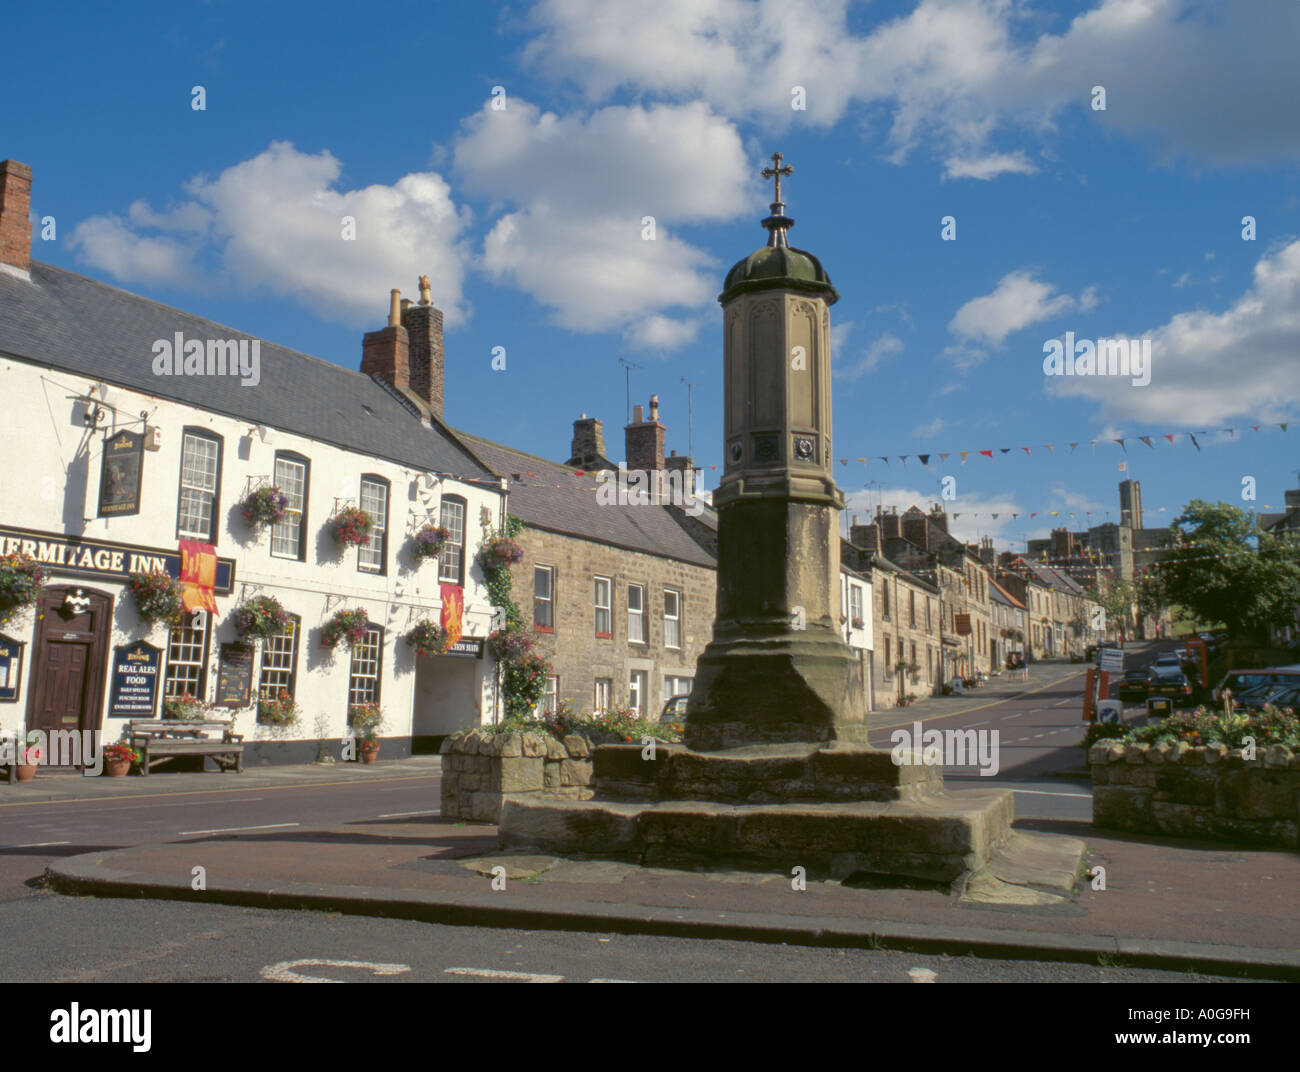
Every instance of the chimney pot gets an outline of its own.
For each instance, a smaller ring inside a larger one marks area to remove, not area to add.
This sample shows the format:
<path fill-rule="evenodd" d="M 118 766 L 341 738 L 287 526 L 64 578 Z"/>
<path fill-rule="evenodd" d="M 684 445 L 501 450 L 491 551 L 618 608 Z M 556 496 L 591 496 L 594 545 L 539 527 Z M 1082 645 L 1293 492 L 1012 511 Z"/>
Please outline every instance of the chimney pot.
<path fill-rule="evenodd" d="M 633 424 L 639 424 L 644 423 L 643 414 L 643 407 L 639 404 L 634 406 L 633 411 Z"/>
<path fill-rule="evenodd" d="M 401 326 L 401 298 L 399 289 L 395 288 L 391 290 L 390 301 L 390 311 L 389 315 L 388 326 L 393 327 Z"/>
<path fill-rule="evenodd" d="M 659 406 L 659 398 L 657 394 L 650 397 L 649 412 L 650 414 L 649 419 L 656 422 L 659 418 L 658 410 Z"/>

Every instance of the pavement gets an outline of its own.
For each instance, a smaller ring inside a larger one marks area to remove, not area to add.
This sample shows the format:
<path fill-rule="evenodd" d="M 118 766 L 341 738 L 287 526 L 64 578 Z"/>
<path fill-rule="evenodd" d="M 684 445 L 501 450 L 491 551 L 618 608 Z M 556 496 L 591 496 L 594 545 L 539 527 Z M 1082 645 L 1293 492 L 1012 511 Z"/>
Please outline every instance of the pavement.
<path fill-rule="evenodd" d="M 1086 844 L 1085 868 L 1104 868 L 1104 890 L 1086 879 L 1064 897 L 988 896 L 988 890 L 883 889 L 792 878 L 797 859 L 785 873 L 643 868 L 631 862 L 497 853 L 496 827 L 421 814 L 318 829 L 215 834 L 64 858 L 48 866 L 46 880 L 58 892 L 316 910 L 463 925 L 644 934 L 1161 968 L 1254 978 L 1300 980 L 1300 927 L 1295 910 L 1295 891 L 1300 888 L 1300 854 L 1097 830 L 1087 821 L 1023 819 L 1014 824 L 1017 834 L 1077 837 Z M 427 777 L 441 769 L 436 756 L 374 764 L 251 769 L 242 775 L 194 774 L 121 779 L 57 777 L 0 790 L 0 803 L 284 785 Z M 1057 683 L 1082 670 L 1077 664 L 1037 664 L 1028 684 L 998 680 L 968 696 L 933 698 L 890 713 L 896 724 L 954 714 Z"/>

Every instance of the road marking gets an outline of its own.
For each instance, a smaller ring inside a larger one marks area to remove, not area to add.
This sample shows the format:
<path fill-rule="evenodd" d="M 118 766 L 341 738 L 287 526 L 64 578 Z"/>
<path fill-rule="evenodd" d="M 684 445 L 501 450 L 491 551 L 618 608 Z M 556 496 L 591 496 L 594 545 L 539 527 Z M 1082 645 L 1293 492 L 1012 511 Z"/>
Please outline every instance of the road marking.
<path fill-rule="evenodd" d="M 416 811 L 400 813 L 392 813 L 382 814 L 377 818 L 391 818 L 430 815 L 435 815 L 440 813 L 435 810 L 429 811 Z"/>
<path fill-rule="evenodd" d="M 254 826 L 188 831 L 179 832 L 177 836 L 181 836 L 260 830 L 294 827 L 300 826 L 302 824 L 294 823 L 269 824 Z"/>
<path fill-rule="evenodd" d="M 1066 793 L 1017 789 L 1012 788 L 1012 792 L 1015 793 L 1031 795 L 1042 795 L 1063 797 L 1084 798 L 1091 798 L 1091 793 Z"/>
<path fill-rule="evenodd" d="M 634 984 L 638 981 L 608 978 L 594 978 L 588 981 L 591 983 L 627 983 Z"/>
<path fill-rule="evenodd" d="M 937 973 L 929 969 L 917 967 L 912 967 L 907 973 L 913 983 L 933 983 L 937 977 Z"/>
<path fill-rule="evenodd" d="M 488 969 L 458 968 L 443 969 L 445 974 L 461 975 L 500 979 L 510 979 L 534 983 L 556 983 L 563 980 L 564 976 Z"/>
<path fill-rule="evenodd" d="M 296 983 L 338 983 L 342 980 L 302 974 L 292 970 L 301 967 L 313 966 L 326 967 L 363 968 L 370 970 L 373 975 L 394 975 L 411 971 L 410 966 L 398 964 L 308 958 L 298 960 L 279 962 L 261 969 L 261 975 L 270 981 Z"/>
<path fill-rule="evenodd" d="M 30 843 L 14 846 L 15 848 L 38 847 L 58 846 L 71 844 L 71 841 L 50 841 L 52 842 L 34 843 Z"/>
<path fill-rule="evenodd" d="M 985 725 L 989 724 L 989 720 L 985 720 L 983 721 L 969 724 L 971 727 Z"/>

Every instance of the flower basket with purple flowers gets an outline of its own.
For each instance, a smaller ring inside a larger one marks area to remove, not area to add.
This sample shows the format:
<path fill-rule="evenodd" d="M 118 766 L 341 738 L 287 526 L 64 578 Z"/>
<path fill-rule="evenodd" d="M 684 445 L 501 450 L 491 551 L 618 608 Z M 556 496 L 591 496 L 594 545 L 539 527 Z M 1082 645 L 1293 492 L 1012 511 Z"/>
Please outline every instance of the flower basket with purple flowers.
<path fill-rule="evenodd" d="M 354 506 L 345 506 L 338 511 L 333 521 L 333 534 L 336 541 L 343 546 L 359 546 L 367 543 L 373 528 L 373 520 L 369 513 Z"/>
<path fill-rule="evenodd" d="M 503 663 L 521 659 L 533 651 L 533 642 L 531 637 L 519 627 L 508 627 L 493 632 L 488 636 L 487 645 L 489 654 L 499 662 Z"/>
<path fill-rule="evenodd" d="M 499 535 L 484 542 L 480 551 L 480 559 L 485 570 L 495 570 L 508 567 L 520 561 L 523 556 L 523 550 L 514 540 L 507 536 Z"/>
<path fill-rule="evenodd" d="M 264 485 L 250 492 L 241 505 L 244 521 L 254 530 L 283 521 L 289 516 L 288 497 L 278 486 Z"/>
<path fill-rule="evenodd" d="M 172 626 L 181 619 L 183 612 L 182 592 L 179 582 L 169 574 L 163 571 L 144 572 L 138 571 L 130 574 L 128 586 L 137 606 L 140 616 L 152 626 L 162 622 Z"/>
<path fill-rule="evenodd" d="M 367 612 L 363 607 L 353 610 L 344 609 L 337 612 L 322 628 L 321 639 L 322 646 L 328 649 L 334 649 L 341 640 L 348 649 L 365 639 L 370 623 Z"/>
<path fill-rule="evenodd" d="M 426 524 L 412 536 L 412 556 L 418 562 L 437 557 L 441 552 L 451 537 L 450 531 L 445 527 Z"/>
<path fill-rule="evenodd" d="M 283 632 L 289 621 L 289 616 L 277 599 L 271 596 L 255 596 L 233 611 L 232 616 L 237 633 L 244 639 L 263 639 Z"/>

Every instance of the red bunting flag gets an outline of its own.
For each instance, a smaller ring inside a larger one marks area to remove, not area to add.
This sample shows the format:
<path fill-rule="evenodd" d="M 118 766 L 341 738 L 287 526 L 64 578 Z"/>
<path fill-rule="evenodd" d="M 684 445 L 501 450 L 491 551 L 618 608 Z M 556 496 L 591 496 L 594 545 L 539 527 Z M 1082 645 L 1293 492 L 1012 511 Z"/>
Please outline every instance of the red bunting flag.
<path fill-rule="evenodd" d="M 990 459 L 992 459 L 993 453 L 991 449 L 987 450 L 981 450 L 978 452 L 980 455 L 988 457 Z"/>

